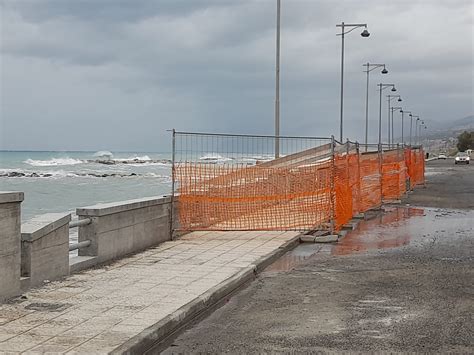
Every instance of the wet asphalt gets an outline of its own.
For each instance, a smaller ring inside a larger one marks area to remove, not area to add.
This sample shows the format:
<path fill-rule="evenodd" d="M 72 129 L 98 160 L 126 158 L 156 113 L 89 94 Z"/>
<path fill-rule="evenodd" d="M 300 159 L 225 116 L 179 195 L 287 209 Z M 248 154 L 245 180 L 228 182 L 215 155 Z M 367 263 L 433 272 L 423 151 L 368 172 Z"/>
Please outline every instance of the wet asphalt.
<path fill-rule="evenodd" d="M 302 244 L 269 267 L 250 285 L 231 298 L 220 308 L 173 339 L 164 353 L 300 353 L 381 352 L 474 353 L 473 327 L 474 301 L 474 261 L 474 165 L 454 166 L 453 160 L 427 162 L 426 188 L 419 188 L 406 199 L 401 207 L 388 207 L 384 213 L 360 224 L 358 229 L 350 233 L 336 245 Z"/>

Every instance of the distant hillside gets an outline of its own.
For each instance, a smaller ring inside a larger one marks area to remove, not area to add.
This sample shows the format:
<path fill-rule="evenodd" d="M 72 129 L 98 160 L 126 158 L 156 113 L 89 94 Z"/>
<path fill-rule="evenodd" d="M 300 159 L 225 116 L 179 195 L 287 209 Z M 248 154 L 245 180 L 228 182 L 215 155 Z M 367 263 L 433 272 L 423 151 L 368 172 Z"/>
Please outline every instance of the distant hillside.
<path fill-rule="evenodd" d="M 431 121 L 429 124 L 430 127 L 428 135 L 429 138 L 440 138 L 457 137 L 461 133 L 466 130 L 470 131 L 474 131 L 474 114 L 466 117 L 449 122 L 435 122 Z"/>

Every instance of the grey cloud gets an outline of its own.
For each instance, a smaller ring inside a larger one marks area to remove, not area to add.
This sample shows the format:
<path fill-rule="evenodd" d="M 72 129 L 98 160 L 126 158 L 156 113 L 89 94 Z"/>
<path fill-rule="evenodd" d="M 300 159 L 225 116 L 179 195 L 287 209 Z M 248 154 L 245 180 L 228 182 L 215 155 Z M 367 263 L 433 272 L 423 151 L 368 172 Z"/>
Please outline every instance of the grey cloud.
<path fill-rule="evenodd" d="M 2 2 L 2 28 L 1 40 L 2 70 L 1 147 L 19 148 L 24 145 L 16 132 L 22 132 L 32 149 L 41 149 L 52 128 L 57 132 L 57 142 L 47 142 L 51 149 L 130 149 L 154 150 L 167 148 L 165 129 L 175 127 L 186 130 L 272 133 L 273 124 L 275 27 L 275 1 L 27 1 L 7 1 Z M 347 132 L 355 139 L 361 139 L 364 107 L 365 81 L 362 62 L 385 62 L 391 74 L 382 78 L 374 72 L 371 78 L 371 133 L 374 138 L 378 98 L 375 85 L 380 79 L 396 83 L 407 107 L 433 120 L 455 119 L 472 113 L 472 47 L 472 4 L 468 1 L 422 1 L 381 2 L 377 1 L 288 1 L 282 0 L 281 106 L 283 134 L 329 135 L 337 131 L 339 92 L 340 41 L 335 24 L 341 21 L 368 22 L 372 37 L 364 40 L 355 32 L 348 36 L 346 43 L 345 115 Z M 95 128 L 83 136 L 61 138 L 69 126 L 82 123 Z"/>

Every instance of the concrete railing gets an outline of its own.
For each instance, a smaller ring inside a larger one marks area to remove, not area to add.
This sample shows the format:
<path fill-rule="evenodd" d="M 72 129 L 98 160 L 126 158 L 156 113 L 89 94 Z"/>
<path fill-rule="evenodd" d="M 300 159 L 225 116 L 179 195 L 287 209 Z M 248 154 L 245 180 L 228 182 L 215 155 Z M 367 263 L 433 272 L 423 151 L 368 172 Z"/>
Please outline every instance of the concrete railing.
<path fill-rule="evenodd" d="M 52 281 L 69 274 L 69 223 L 71 220 L 71 215 L 62 213 L 50 213 L 35 217 L 26 223 L 22 224 L 21 231 L 21 265 L 22 287 L 23 290 L 40 285 L 46 280 Z"/>
<path fill-rule="evenodd" d="M 128 254 L 137 252 L 171 239 L 170 226 L 171 198 L 164 196 L 97 205 L 77 209 L 78 221 L 71 221 L 71 215 L 64 213 L 52 213 L 41 215 L 21 224 L 21 212 L 20 205 L 23 200 L 23 192 L 0 192 L 0 302 L 6 299 L 17 295 L 31 287 L 36 287 L 47 281 L 53 281 L 74 272 L 119 258 Z M 78 227 L 78 243 L 69 244 L 69 229 Z M 70 256 L 69 250 L 78 250 L 78 256 Z"/>
<path fill-rule="evenodd" d="M 79 226 L 79 243 L 90 239 L 91 245 L 86 248 L 79 249 L 79 256 L 95 256 L 98 263 L 118 258 L 127 254 L 135 252 L 171 239 L 170 232 L 170 219 L 171 197 L 163 197 L 159 198 L 146 198 L 116 203 L 109 203 L 76 209 L 79 220 L 91 219 L 92 223 Z"/>
<path fill-rule="evenodd" d="M 20 292 L 20 278 L 21 248 L 20 244 L 21 204 L 25 195 L 21 192 L 0 192 L 0 301 L 16 295 Z"/>

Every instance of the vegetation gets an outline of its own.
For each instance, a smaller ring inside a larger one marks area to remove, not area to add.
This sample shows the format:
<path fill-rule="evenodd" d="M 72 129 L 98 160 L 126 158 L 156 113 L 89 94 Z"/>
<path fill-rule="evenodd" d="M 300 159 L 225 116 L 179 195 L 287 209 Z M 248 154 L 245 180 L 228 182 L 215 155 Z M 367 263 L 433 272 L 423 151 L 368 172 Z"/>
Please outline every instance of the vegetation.
<path fill-rule="evenodd" d="M 464 152 L 468 149 L 474 149 L 474 131 L 469 132 L 465 131 L 463 133 L 458 136 L 458 139 L 457 148 L 460 152 Z"/>

